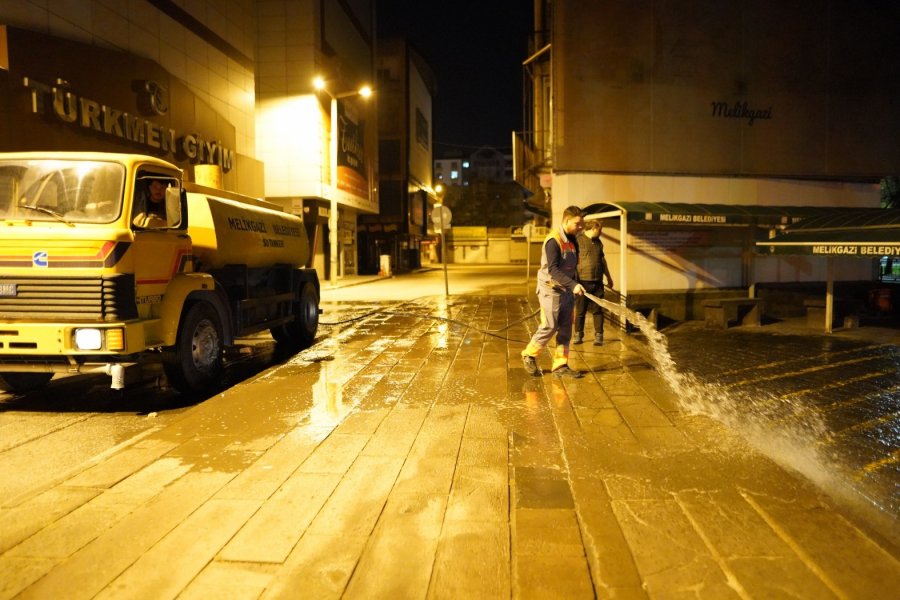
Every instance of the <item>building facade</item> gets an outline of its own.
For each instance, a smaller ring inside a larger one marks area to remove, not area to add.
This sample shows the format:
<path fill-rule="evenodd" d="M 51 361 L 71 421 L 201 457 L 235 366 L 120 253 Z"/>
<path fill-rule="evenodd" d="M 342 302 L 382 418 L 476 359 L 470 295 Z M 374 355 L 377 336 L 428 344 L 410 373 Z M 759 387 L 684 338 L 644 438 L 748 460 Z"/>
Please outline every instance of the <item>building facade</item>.
<path fill-rule="evenodd" d="M 25 0 L 0 4 L 0 150 L 85 150 L 145 153 L 168 159 L 185 170 L 187 180 L 197 181 L 199 164 L 219 173 L 215 179 L 224 189 L 268 199 L 303 217 L 314 246 L 312 261 L 324 281 L 356 272 L 359 251 L 356 239 L 357 215 L 378 213 L 376 96 L 366 101 L 354 92 L 374 80 L 374 2 L 255 0 L 233 0 L 225 3 L 201 0 L 185 4 L 163 1 L 41 3 Z M 325 87 L 314 90 L 313 78 L 322 77 Z"/>
<path fill-rule="evenodd" d="M 374 11 L 373 2 L 258 0 L 258 51 L 256 81 L 257 156 L 266 164 L 266 196 L 295 212 L 302 210 L 313 249 L 314 264 L 322 277 L 332 282 L 346 275 L 357 273 L 361 248 L 356 236 L 359 216 L 378 213 L 377 168 L 377 92 L 369 99 L 358 93 L 364 86 L 374 86 Z M 315 90 L 313 81 L 320 77 L 321 89 Z"/>
<path fill-rule="evenodd" d="M 434 233 L 430 215 L 436 199 L 432 179 L 433 144 L 432 135 L 432 104 L 435 93 L 435 80 L 431 69 L 420 54 L 403 39 L 387 39 L 378 41 L 377 64 L 377 86 L 379 101 L 378 127 L 379 145 L 379 181 L 380 213 L 361 216 L 358 230 L 363 253 L 360 257 L 360 272 L 376 273 L 382 270 L 382 256 L 388 256 L 393 270 L 403 271 L 421 267 L 423 253 L 429 255 Z"/>
<path fill-rule="evenodd" d="M 858 3 L 847 0 L 789 3 L 770 1 L 712 3 L 700 1 L 650 2 L 535 0 L 535 36 L 523 67 L 527 83 L 526 118 L 529 129 L 515 137 L 516 178 L 542 201 L 557 221 L 565 206 L 597 207 L 608 217 L 631 217 L 610 218 L 604 231 L 614 279 L 627 293 L 645 290 L 694 290 L 752 286 L 755 282 L 823 281 L 827 264 L 806 258 L 756 255 L 754 244 L 801 215 L 788 209 L 782 219 L 729 221 L 725 211 L 703 210 L 716 218 L 693 220 L 688 206 L 878 207 L 880 178 L 900 172 L 900 114 L 890 106 L 900 91 L 900 64 L 878 58 L 896 55 L 900 8 L 892 3 Z M 867 262 L 835 260 L 829 265 L 843 279 L 869 279 L 871 267 Z M 665 211 L 648 208 L 648 203 L 668 203 Z"/>
<path fill-rule="evenodd" d="M 24 1 L 0 6 L 0 71 L 0 150 L 87 150 L 141 152 L 163 157 L 186 169 L 188 179 L 194 179 L 194 166 L 211 163 L 221 168 L 224 185 L 233 190 L 256 195 L 263 193 L 262 164 L 257 160 L 254 121 L 254 6 L 252 2 L 232 3 L 226 15 L 210 1 L 202 19 L 185 19 L 184 11 L 171 4 L 161 11 L 148 1 L 109 6 L 97 2 L 41 4 Z"/>
<path fill-rule="evenodd" d="M 482 147 L 466 157 L 460 155 L 435 159 L 434 164 L 434 176 L 436 181 L 449 185 L 467 186 L 474 180 L 479 180 L 500 183 L 513 181 L 513 160 L 511 152 L 489 147 Z"/>

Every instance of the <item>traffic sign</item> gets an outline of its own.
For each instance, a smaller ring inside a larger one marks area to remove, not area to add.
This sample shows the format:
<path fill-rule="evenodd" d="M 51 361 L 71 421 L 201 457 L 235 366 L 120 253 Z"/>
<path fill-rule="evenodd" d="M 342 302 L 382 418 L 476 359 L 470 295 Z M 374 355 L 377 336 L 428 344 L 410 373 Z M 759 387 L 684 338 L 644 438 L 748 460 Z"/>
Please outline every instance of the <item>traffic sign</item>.
<path fill-rule="evenodd" d="M 446 205 L 435 205 L 431 214 L 431 219 L 437 229 L 447 229 L 451 228 L 452 212 Z"/>

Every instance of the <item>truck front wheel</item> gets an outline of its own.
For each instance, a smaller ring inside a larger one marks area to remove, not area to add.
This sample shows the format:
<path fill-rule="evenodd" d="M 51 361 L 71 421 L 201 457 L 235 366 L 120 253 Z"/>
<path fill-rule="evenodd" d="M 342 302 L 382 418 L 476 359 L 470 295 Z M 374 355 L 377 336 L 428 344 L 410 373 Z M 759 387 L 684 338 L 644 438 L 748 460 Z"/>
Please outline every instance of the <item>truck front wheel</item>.
<path fill-rule="evenodd" d="M 172 386 L 182 392 L 197 392 L 211 389 L 221 381 L 223 369 L 223 330 L 220 318 L 217 312 L 209 303 L 201 301 L 191 305 L 182 320 L 173 352 L 167 352 L 163 365 L 166 374 Z"/>
<path fill-rule="evenodd" d="M 319 298 L 314 285 L 306 281 L 301 287 L 297 301 L 292 306 L 294 321 L 270 330 L 271 334 L 277 342 L 302 349 L 311 346 L 314 342 L 318 327 L 319 313 Z"/>

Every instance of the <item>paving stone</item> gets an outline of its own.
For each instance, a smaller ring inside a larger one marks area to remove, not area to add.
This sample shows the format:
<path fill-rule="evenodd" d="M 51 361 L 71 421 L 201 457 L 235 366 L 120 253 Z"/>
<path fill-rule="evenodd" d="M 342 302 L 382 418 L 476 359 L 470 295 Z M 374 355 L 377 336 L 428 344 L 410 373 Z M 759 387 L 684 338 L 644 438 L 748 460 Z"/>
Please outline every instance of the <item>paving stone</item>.
<path fill-rule="evenodd" d="M 469 438 L 508 439 L 508 433 L 505 425 L 501 422 L 497 409 L 492 406 L 483 406 L 478 405 L 470 407 L 465 426 L 465 437 Z"/>
<path fill-rule="evenodd" d="M 118 522 L 96 539 L 60 564 L 27 590 L 27 596 L 36 597 L 92 598 L 207 500 L 230 479 L 231 475 L 219 473 L 190 473 L 169 486 L 163 493 Z M 77 587 L 71 584 L 77 580 Z"/>
<path fill-rule="evenodd" d="M 84 547 L 126 517 L 163 492 L 168 485 L 178 480 L 190 472 L 190 466 L 175 458 L 163 458 L 149 465 L 137 473 L 108 490 L 89 490 L 90 498 L 69 512 L 47 524 L 33 535 L 9 551 L 10 556 L 31 556 L 60 559 L 66 558 Z"/>
<path fill-rule="evenodd" d="M 295 597 L 300 594 L 310 598 L 325 599 L 335 599 L 342 598 L 348 582 L 369 539 L 367 534 L 354 536 L 341 534 L 329 535 L 307 533 L 300 541 L 282 567 L 275 574 L 272 582 L 260 598 L 267 599 L 275 599 Z"/>
<path fill-rule="evenodd" d="M 434 563 L 434 569 L 428 592 L 428 598 L 510 598 L 510 567 L 509 530 L 507 521 L 447 520 L 444 524 L 439 541 Z"/>
<path fill-rule="evenodd" d="M 247 521 L 220 552 L 219 558 L 230 561 L 282 563 L 335 489 L 342 475 L 329 473 L 296 473 L 285 482 Z"/>
<path fill-rule="evenodd" d="M 152 589 L 158 598 L 175 597 L 212 560 L 223 546 L 259 507 L 259 502 L 248 500 L 226 500 L 212 499 L 201 506 L 151 548 L 143 554 L 94 598 L 100 599 L 129 597 L 139 597 L 144 593 L 139 590 Z"/>
<path fill-rule="evenodd" d="M 59 560 L 39 557 L 18 557 L 6 555 L 0 557 L 0 598 L 12 598 L 21 593 L 51 570 L 58 564 Z"/>
<path fill-rule="evenodd" d="M 370 436 L 365 434 L 335 434 L 326 438 L 311 454 L 302 464 L 299 469 L 301 472 L 312 473 L 345 473 L 350 467 L 370 440 Z"/>
<path fill-rule="evenodd" d="M 638 500 L 618 501 L 614 500 L 612 506 L 634 556 L 640 575 L 650 596 L 673 597 L 740 598 L 739 591 L 732 588 L 727 577 L 675 500 Z"/>
<path fill-rule="evenodd" d="M 516 508 L 551 509 L 569 509 L 574 508 L 574 501 L 566 474 L 552 469 L 525 467 L 515 467 L 516 503 Z"/>
<path fill-rule="evenodd" d="M 513 591 L 515 597 L 525 599 L 565 598 L 576 599 L 582 598 L 589 599 L 595 597 L 587 563 L 584 557 L 517 555 L 514 560 L 515 568 Z"/>
<path fill-rule="evenodd" d="M 423 408 L 398 408 L 392 410 L 382 421 L 363 449 L 362 454 L 368 456 L 406 457 L 422 425 L 428 414 L 427 410 Z"/>
<path fill-rule="evenodd" d="M 312 534 L 319 536 L 368 536 L 374 528 L 392 487 L 403 464 L 403 459 L 391 457 L 373 456 L 360 456 L 340 482 L 332 495 L 314 519 L 308 530 Z"/>
<path fill-rule="evenodd" d="M 274 444 L 253 463 L 245 469 L 226 485 L 224 489 L 217 494 L 217 498 L 250 499 L 266 500 L 279 487 L 318 446 L 319 442 L 300 430 L 296 430 L 287 434 Z"/>
<path fill-rule="evenodd" d="M 518 556 L 527 555 L 561 556 L 570 557 L 584 557 L 585 554 L 579 526 L 574 509 L 544 508 L 516 508 L 514 515 L 514 529 L 515 549 Z"/>
<path fill-rule="evenodd" d="M 262 565 L 250 563 L 233 563 L 214 560 L 203 569 L 178 596 L 179 600 L 207 600 L 211 598 L 228 598 L 232 600 L 255 600 L 260 597 L 272 581 L 277 567 L 270 564 Z"/>
<path fill-rule="evenodd" d="M 446 516 L 447 520 L 488 521 L 504 522 L 508 520 L 509 506 L 508 476 L 506 467 L 486 466 L 465 466 L 461 465 L 457 467 L 451 491 Z"/>
<path fill-rule="evenodd" d="M 576 502 L 576 512 L 581 535 L 598 596 L 613 595 L 613 590 L 619 590 L 623 596 L 630 597 L 634 591 L 638 590 L 646 597 L 642 587 L 643 583 L 637 569 L 631 549 L 613 510 L 612 505 L 603 480 L 596 478 L 574 477 L 571 482 Z"/>
<path fill-rule="evenodd" d="M 8 550 L 91 500 L 103 491 L 99 489 L 75 488 L 60 486 L 46 491 L 28 501 L 13 508 L 5 508 L 0 514 L 0 554 Z"/>
<path fill-rule="evenodd" d="M 738 491 L 733 489 L 704 493 L 687 491 L 677 494 L 677 501 L 724 571 L 745 594 L 766 597 L 803 597 L 822 598 L 833 597 L 833 592 L 776 533 L 744 499 Z"/>
<path fill-rule="evenodd" d="M 408 598 L 426 596 L 447 502 L 447 494 L 392 493 L 348 585 L 346 596 L 365 598 L 379 597 Z"/>
<path fill-rule="evenodd" d="M 149 464 L 177 446 L 174 444 L 168 443 L 150 448 L 134 447 L 125 449 L 121 452 L 69 479 L 66 484 L 70 486 L 96 488 L 109 488 Z"/>
<path fill-rule="evenodd" d="M 900 590 L 900 561 L 877 545 L 855 525 L 825 506 L 810 508 L 800 507 L 764 495 L 746 494 L 745 498 L 789 546 L 793 549 L 836 595 L 846 597 L 871 598 L 879 597 L 887 590 Z M 822 536 L 822 531 L 829 531 L 829 536 Z"/>

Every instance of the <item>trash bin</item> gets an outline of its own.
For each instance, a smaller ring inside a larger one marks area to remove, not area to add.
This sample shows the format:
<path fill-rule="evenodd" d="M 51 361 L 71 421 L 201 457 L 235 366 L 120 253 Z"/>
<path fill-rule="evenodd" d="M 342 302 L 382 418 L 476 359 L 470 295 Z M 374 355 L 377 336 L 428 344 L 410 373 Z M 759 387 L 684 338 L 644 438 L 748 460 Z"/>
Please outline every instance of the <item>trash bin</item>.
<path fill-rule="evenodd" d="M 886 288 L 879 288 L 871 290 L 869 295 L 870 299 L 870 304 L 872 308 L 882 313 L 888 313 L 892 311 L 892 294 L 890 289 Z"/>
<path fill-rule="evenodd" d="M 386 254 L 382 254 L 380 257 L 380 265 L 379 276 L 390 277 L 391 275 L 391 266 L 390 255 Z"/>

